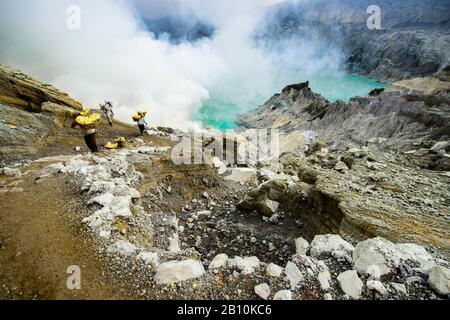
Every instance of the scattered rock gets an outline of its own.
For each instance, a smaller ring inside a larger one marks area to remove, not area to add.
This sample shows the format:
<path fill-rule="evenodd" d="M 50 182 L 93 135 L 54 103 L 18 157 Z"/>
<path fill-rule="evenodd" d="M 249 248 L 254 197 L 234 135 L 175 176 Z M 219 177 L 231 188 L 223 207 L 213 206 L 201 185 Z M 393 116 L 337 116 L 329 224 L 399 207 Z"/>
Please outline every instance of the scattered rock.
<path fill-rule="evenodd" d="M 208 268 L 210 270 L 219 269 L 217 268 L 222 268 L 226 267 L 228 259 L 228 255 L 224 254 L 218 254 L 218 255 L 214 257 L 214 258 L 211 262 Z"/>
<path fill-rule="evenodd" d="M 270 288 L 268 284 L 264 283 L 263 283 L 254 287 L 254 290 L 257 295 L 261 298 L 265 300 L 270 296 Z"/>
<path fill-rule="evenodd" d="M 163 284 L 176 283 L 184 281 L 191 279 L 202 277 L 205 273 L 204 268 L 200 261 L 190 260 L 183 261 L 171 261 L 160 264 L 158 268 L 154 278 L 155 282 L 159 285 Z"/>
<path fill-rule="evenodd" d="M 431 270 L 429 274 L 428 282 L 431 288 L 441 295 L 449 295 L 450 293 L 450 269 L 446 268 L 442 266 L 436 266 L 431 269 Z"/>
<path fill-rule="evenodd" d="M 17 169 L 5 167 L 6 168 L 0 169 L 0 171 L 3 175 L 11 177 L 20 178 L 22 177 L 22 173 L 21 173 L 20 169 Z"/>
<path fill-rule="evenodd" d="M 351 244 L 344 240 L 338 235 L 332 235 L 320 235 L 316 236 L 311 243 L 310 248 L 310 253 L 312 257 L 318 258 L 323 255 L 330 255 L 336 259 L 340 261 L 345 261 L 352 262 L 352 255 L 354 248 Z"/>
<path fill-rule="evenodd" d="M 242 258 L 238 256 L 237 256 L 232 259 L 228 259 L 228 268 L 233 269 L 237 269 L 243 273 L 244 274 L 249 274 L 253 273 L 260 263 L 259 259 L 256 257 L 248 257 Z"/>
<path fill-rule="evenodd" d="M 300 237 L 300 238 L 295 239 L 295 242 L 296 254 L 301 255 L 306 255 L 307 250 L 309 249 L 309 245 L 308 241 Z"/>
<path fill-rule="evenodd" d="M 331 277 L 331 275 L 329 271 L 325 271 L 318 274 L 318 280 L 320 284 L 322 290 L 327 291 L 330 289 Z"/>
<path fill-rule="evenodd" d="M 277 265 L 273 263 L 271 263 L 267 266 L 266 271 L 266 275 L 273 277 L 280 277 L 283 271 L 283 269 L 282 267 Z"/>
<path fill-rule="evenodd" d="M 358 271 L 359 274 L 364 275 L 370 274 L 374 270 L 374 266 L 379 267 L 379 276 L 385 275 L 394 271 L 402 264 L 409 262 L 416 265 L 415 269 L 423 273 L 428 273 L 430 269 L 436 265 L 433 257 L 422 247 L 415 244 L 395 244 L 381 237 L 366 240 L 357 244 L 353 253 L 354 269 Z"/>
<path fill-rule="evenodd" d="M 230 168 L 232 169 L 228 169 L 225 175 L 225 180 L 229 180 L 243 184 L 250 183 L 256 181 L 257 177 L 257 171 L 256 169 L 248 168 Z"/>
<path fill-rule="evenodd" d="M 400 263 L 400 257 L 398 251 L 393 243 L 383 238 L 378 237 L 376 238 L 366 240 L 357 244 L 353 253 L 353 268 L 358 271 L 359 274 L 364 275 L 368 274 L 368 270 L 370 271 L 374 265 L 378 266 L 381 275 L 387 274 L 393 271 L 393 269 L 398 268 Z"/>
<path fill-rule="evenodd" d="M 378 292 L 383 295 L 387 295 L 388 293 L 385 287 L 380 281 L 376 280 L 368 280 L 366 284 L 369 290 L 375 290 Z"/>
<path fill-rule="evenodd" d="M 337 279 L 342 290 L 345 294 L 356 300 L 360 298 L 363 286 L 363 283 L 358 276 L 357 272 L 354 270 L 348 270 L 338 275 Z"/>
<path fill-rule="evenodd" d="M 327 300 L 329 301 L 333 300 L 333 298 L 331 294 L 330 293 L 326 293 L 325 295 L 324 293 L 323 300 Z"/>
<path fill-rule="evenodd" d="M 304 277 L 302 273 L 299 269 L 294 263 L 290 262 L 288 262 L 285 268 L 285 270 L 286 276 L 290 283 L 291 289 L 291 290 L 295 290 L 298 284 L 304 281 Z"/>
<path fill-rule="evenodd" d="M 407 295 L 407 289 L 405 285 L 400 283 L 390 283 L 391 287 L 394 288 L 394 289 L 397 293 L 401 293 L 405 295 Z"/>
<path fill-rule="evenodd" d="M 130 256 L 136 254 L 138 248 L 134 245 L 128 241 L 123 240 L 119 240 L 116 242 L 108 248 L 108 252 L 113 253 L 118 253 L 120 256 L 125 257 Z"/>
<path fill-rule="evenodd" d="M 281 290 L 274 294 L 273 300 L 292 300 L 292 292 L 289 290 Z"/>
<path fill-rule="evenodd" d="M 177 253 L 181 252 L 181 251 L 179 243 L 179 239 L 178 234 L 174 234 L 174 236 L 173 237 L 169 239 L 169 244 L 168 251 L 172 253 Z"/>
<path fill-rule="evenodd" d="M 142 252 L 138 254 L 137 258 L 143 261 L 145 264 L 155 266 L 153 267 L 157 267 L 160 263 L 159 257 L 157 253 L 153 252 Z"/>
<path fill-rule="evenodd" d="M 337 171 L 343 173 L 347 172 L 349 169 L 345 163 L 341 161 L 340 161 L 338 162 L 337 162 L 334 168 Z"/>

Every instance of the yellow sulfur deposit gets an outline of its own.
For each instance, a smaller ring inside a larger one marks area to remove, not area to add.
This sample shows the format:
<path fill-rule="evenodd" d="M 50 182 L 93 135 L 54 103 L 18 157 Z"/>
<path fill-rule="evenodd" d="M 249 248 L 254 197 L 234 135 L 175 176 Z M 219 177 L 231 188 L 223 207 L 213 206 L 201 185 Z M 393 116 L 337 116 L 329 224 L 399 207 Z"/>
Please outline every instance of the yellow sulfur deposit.
<path fill-rule="evenodd" d="M 110 149 L 117 149 L 118 147 L 118 143 L 116 143 L 108 142 L 105 146 L 105 148 Z"/>
<path fill-rule="evenodd" d="M 98 114 L 94 113 L 95 114 L 85 115 L 81 115 L 77 117 L 75 121 L 79 124 L 82 125 L 92 125 L 97 123 L 101 118 L 102 117 Z"/>
<path fill-rule="evenodd" d="M 80 112 L 80 115 L 83 116 L 88 116 L 90 114 L 91 110 L 89 107 L 84 110 L 85 111 Z"/>

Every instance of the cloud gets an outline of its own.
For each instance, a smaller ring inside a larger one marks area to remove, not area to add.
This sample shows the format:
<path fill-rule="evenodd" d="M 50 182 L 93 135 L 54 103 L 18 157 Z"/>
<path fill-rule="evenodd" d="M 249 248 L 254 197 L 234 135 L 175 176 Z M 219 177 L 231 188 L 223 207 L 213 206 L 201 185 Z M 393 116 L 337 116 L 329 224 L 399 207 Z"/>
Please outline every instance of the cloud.
<path fill-rule="evenodd" d="M 325 55 L 322 61 L 315 59 L 314 43 L 290 43 L 285 45 L 283 50 L 265 51 L 254 42 L 254 32 L 264 16 L 264 9 L 268 1 L 232 0 L 184 0 L 179 8 L 211 21 L 217 28 L 213 39 L 204 39 L 194 44 L 188 43 L 173 45 L 165 41 L 157 40 L 145 29 L 136 7 L 129 2 L 118 0 L 25 0 L 1 0 L 0 5 L 0 61 L 19 68 L 66 91 L 86 105 L 95 107 L 106 99 L 114 101 L 118 117 L 124 121 L 130 121 L 134 112 L 143 109 L 149 111 L 151 124 L 181 127 L 192 125 L 192 118 L 197 109 L 214 91 L 244 107 L 256 95 L 271 95 L 285 79 L 279 73 L 279 64 L 296 62 L 296 57 L 302 57 L 305 70 L 317 68 L 316 61 L 322 64 L 337 59 L 332 55 Z M 67 29 L 67 8 L 71 5 L 77 5 L 81 10 L 81 30 L 71 30 Z"/>

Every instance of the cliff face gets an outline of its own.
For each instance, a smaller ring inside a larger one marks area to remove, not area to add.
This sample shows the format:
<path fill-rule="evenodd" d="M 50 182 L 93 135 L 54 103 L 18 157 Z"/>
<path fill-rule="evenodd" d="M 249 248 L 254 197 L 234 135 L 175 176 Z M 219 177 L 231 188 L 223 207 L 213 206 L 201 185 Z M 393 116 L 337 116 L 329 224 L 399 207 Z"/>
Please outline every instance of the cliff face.
<path fill-rule="evenodd" d="M 82 106 L 81 103 L 69 97 L 69 95 L 48 84 L 37 81 L 19 71 L 7 66 L 0 64 L 0 103 L 10 105 L 28 108 L 34 110 L 41 110 L 43 103 L 48 102 L 55 103 L 78 110 L 82 110 Z"/>
<path fill-rule="evenodd" d="M 350 143 L 365 145 L 375 138 L 383 139 L 384 143 L 379 147 L 402 152 L 410 152 L 412 156 L 416 155 L 422 157 L 422 166 L 431 169 L 450 170 L 450 158 L 444 153 L 448 152 L 449 145 L 443 154 L 430 150 L 437 142 L 450 140 L 450 83 L 448 79 L 448 69 L 432 77 L 413 79 L 396 83 L 390 88 L 384 91 L 373 92 L 371 97 L 353 97 L 349 103 L 339 102 L 331 103 L 319 95 L 311 91 L 307 83 L 300 85 L 286 87 L 281 94 L 276 94 L 257 110 L 243 115 L 238 122 L 243 128 L 279 128 L 287 137 L 294 132 L 314 132 L 319 139 L 337 148 L 341 148 Z M 297 142 L 293 141 L 291 147 Z"/>
<path fill-rule="evenodd" d="M 268 23 L 263 28 L 259 36 L 270 43 L 286 39 L 299 41 L 312 35 L 328 46 L 333 46 L 342 50 L 346 67 L 349 72 L 367 75 L 382 81 L 395 81 L 420 76 L 426 76 L 434 74 L 450 63 L 450 1 L 433 1 L 415 0 L 397 1 L 381 0 L 376 3 L 381 9 L 381 30 L 369 30 L 366 25 L 369 16 L 366 12 L 368 7 L 374 3 L 364 0 L 351 1 L 343 0 L 332 1 L 328 0 L 321 0 L 312 2 L 300 3 L 286 2 L 272 8 L 267 19 Z"/>

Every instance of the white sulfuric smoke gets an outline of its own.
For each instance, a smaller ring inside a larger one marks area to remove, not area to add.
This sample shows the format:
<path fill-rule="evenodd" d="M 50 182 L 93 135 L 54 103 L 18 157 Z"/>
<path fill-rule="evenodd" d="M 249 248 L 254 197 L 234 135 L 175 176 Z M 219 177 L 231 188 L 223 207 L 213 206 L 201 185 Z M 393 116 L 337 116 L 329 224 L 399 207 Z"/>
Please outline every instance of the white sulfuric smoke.
<path fill-rule="evenodd" d="M 305 70 L 309 72 L 331 65 L 339 65 L 339 55 L 334 51 L 319 60 L 314 59 L 315 51 L 314 43 L 286 44 L 281 51 L 268 53 L 257 47 L 253 40 L 254 30 L 261 22 L 267 4 L 279 2 L 278 0 L 172 0 L 183 13 L 187 12 L 207 20 L 217 28 L 214 37 L 197 42 L 174 45 L 162 40 L 157 40 L 145 29 L 138 10 L 149 10 L 161 1 L 80 0 L 1 0 L 0 5 L 0 62 L 16 67 L 42 80 L 53 84 L 88 106 L 95 107 L 107 99 L 115 102 L 117 118 L 129 122 L 134 111 L 145 110 L 149 112 L 151 124 L 184 127 L 190 126 L 193 115 L 202 102 L 208 99 L 210 90 L 219 91 L 238 104 L 243 104 L 255 94 L 269 95 L 280 89 L 274 78 L 284 78 L 276 66 L 286 60 L 287 65 L 300 57 Z M 71 30 L 66 26 L 71 14 L 66 11 L 72 4 L 81 8 L 81 30 Z"/>

